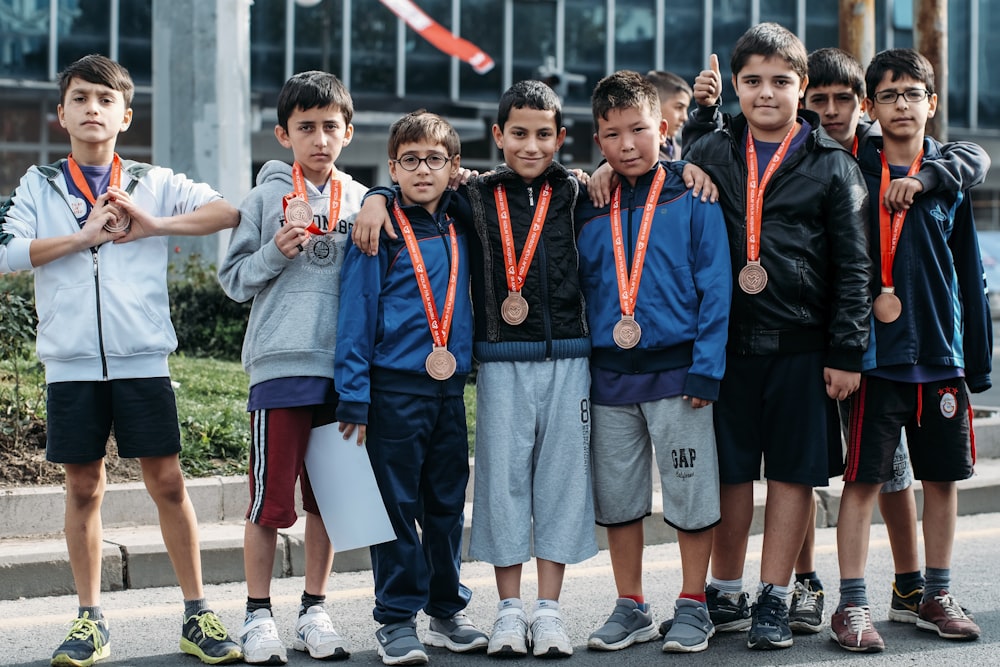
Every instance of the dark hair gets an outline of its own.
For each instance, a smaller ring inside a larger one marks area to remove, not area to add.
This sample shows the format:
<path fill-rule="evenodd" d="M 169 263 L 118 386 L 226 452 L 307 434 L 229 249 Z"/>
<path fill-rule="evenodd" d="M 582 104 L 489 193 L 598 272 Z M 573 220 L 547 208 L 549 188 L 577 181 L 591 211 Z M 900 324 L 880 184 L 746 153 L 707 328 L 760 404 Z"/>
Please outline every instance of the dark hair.
<path fill-rule="evenodd" d="M 854 56 L 838 48 L 829 47 L 813 51 L 808 57 L 808 69 L 809 77 L 808 88 L 842 85 L 850 87 L 860 100 L 865 98 L 865 86 L 864 73 L 860 64 Z"/>
<path fill-rule="evenodd" d="M 544 111 L 555 111 L 554 119 L 557 132 L 562 126 L 562 112 L 561 103 L 558 96 L 551 87 L 541 81 L 533 80 L 525 80 L 515 83 L 502 94 L 498 105 L 497 124 L 502 131 L 509 117 L 511 110 L 525 108 Z"/>
<path fill-rule="evenodd" d="M 632 108 L 641 111 L 649 111 L 653 117 L 657 118 L 661 116 L 659 97 L 654 85 L 637 72 L 629 70 L 620 70 L 600 80 L 595 87 L 592 96 L 592 109 L 595 132 L 600 119 L 607 120 L 607 115 L 611 110 Z"/>
<path fill-rule="evenodd" d="M 732 75 L 736 77 L 752 56 L 757 55 L 767 58 L 778 55 L 804 80 L 808 75 L 808 57 L 805 47 L 795 34 L 777 23 L 768 22 L 756 25 L 747 30 L 739 39 L 733 49 L 730 65 Z"/>
<path fill-rule="evenodd" d="M 72 63 L 59 73 L 58 78 L 60 93 L 60 103 L 64 103 L 68 88 L 73 78 L 78 78 L 91 83 L 105 86 L 122 94 L 126 108 L 130 108 L 134 96 L 135 86 L 127 69 L 118 63 L 102 55 L 96 54 L 90 54 L 79 59 Z"/>
<path fill-rule="evenodd" d="M 451 124 L 439 115 L 421 109 L 405 115 L 392 124 L 390 129 L 388 143 L 388 155 L 390 159 L 396 159 L 399 147 L 404 144 L 425 141 L 432 143 L 440 144 L 446 148 L 449 158 L 458 155 L 461 149 L 460 140 L 458 134 Z"/>
<path fill-rule="evenodd" d="M 877 87 L 882 81 L 887 73 L 891 72 L 893 76 L 891 80 L 895 81 L 904 76 L 910 77 L 923 83 L 926 87 L 929 94 L 934 94 L 934 72 L 933 67 L 927 58 L 914 49 L 901 48 L 882 51 L 874 56 L 865 73 L 865 79 L 869 98 L 873 99 Z"/>
<path fill-rule="evenodd" d="M 344 85 L 335 75 L 325 72 L 313 70 L 295 74 L 283 85 L 277 100 L 278 124 L 287 131 L 288 119 L 296 109 L 307 110 L 316 108 L 337 107 L 343 115 L 346 123 L 351 124 L 354 110 L 352 98 Z"/>
<path fill-rule="evenodd" d="M 678 75 L 672 72 L 664 71 L 651 70 L 643 76 L 646 80 L 653 84 L 656 89 L 660 99 L 661 103 L 683 92 L 690 96 L 694 95 L 692 89 L 688 82 Z"/>

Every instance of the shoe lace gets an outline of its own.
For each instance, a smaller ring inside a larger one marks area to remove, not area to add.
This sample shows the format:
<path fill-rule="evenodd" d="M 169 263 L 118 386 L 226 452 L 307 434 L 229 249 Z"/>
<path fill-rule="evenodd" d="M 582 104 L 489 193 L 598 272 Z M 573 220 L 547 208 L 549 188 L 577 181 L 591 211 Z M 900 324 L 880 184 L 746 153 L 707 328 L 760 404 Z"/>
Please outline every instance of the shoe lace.
<path fill-rule="evenodd" d="M 85 612 L 84 616 L 74 619 L 69 633 L 66 640 L 72 639 L 86 641 L 92 639 L 93 643 L 95 649 L 99 649 L 103 646 L 104 642 L 103 636 L 99 630 L 97 623 L 89 618 L 89 612 Z"/>
<path fill-rule="evenodd" d="M 524 634 L 527 629 L 527 625 L 523 615 L 512 613 L 502 615 L 497 618 L 495 622 L 494 633 L 503 632 L 512 632 Z"/>
<path fill-rule="evenodd" d="M 951 595 L 950 593 L 943 593 L 945 594 L 935 596 L 935 601 L 936 599 L 950 619 L 966 619 L 967 615 L 963 609 Z"/>
<path fill-rule="evenodd" d="M 787 613 L 787 607 L 782 599 L 772 594 L 772 590 L 773 586 L 769 584 L 763 590 L 756 604 L 757 609 L 756 616 L 759 623 L 776 626 L 780 625 L 781 621 Z"/>
<path fill-rule="evenodd" d="M 855 607 L 845 607 L 844 611 L 847 615 L 847 624 L 850 631 L 853 634 L 860 640 L 864 632 L 873 628 L 869 608 L 853 606 Z"/>
<path fill-rule="evenodd" d="M 563 620 L 560 616 L 550 615 L 538 616 L 533 625 L 532 630 L 533 636 L 546 637 L 556 636 L 560 637 L 566 634 Z"/>
<path fill-rule="evenodd" d="M 818 611 L 818 602 L 822 593 L 814 591 L 810 587 L 800 582 L 795 582 L 795 605 L 797 609 L 812 613 Z"/>
<path fill-rule="evenodd" d="M 219 641 L 225 640 L 227 636 L 227 632 L 221 621 L 216 614 L 209 612 L 201 613 L 197 618 L 197 624 L 201 631 L 206 637 Z"/>

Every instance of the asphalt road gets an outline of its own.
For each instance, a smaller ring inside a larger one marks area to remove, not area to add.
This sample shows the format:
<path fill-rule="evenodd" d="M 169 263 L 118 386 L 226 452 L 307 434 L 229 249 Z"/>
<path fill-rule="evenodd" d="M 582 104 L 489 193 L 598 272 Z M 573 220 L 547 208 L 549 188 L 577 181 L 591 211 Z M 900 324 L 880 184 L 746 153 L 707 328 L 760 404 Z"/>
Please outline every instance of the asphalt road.
<path fill-rule="evenodd" d="M 887 620 L 892 564 L 883 525 L 873 527 L 868 577 L 874 617 L 888 647 L 883 655 L 848 654 L 828 639 L 826 628 L 821 634 L 797 637 L 792 649 L 759 653 L 746 648 L 744 634 L 719 634 L 703 654 L 664 655 L 655 641 L 611 654 L 585 650 L 586 634 L 601 624 L 613 606 L 614 590 L 607 551 L 567 570 L 562 605 L 576 651 L 566 664 L 579 665 L 687 665 L 863 665 L 873 667 L 902 664 L 969 667 L 1000 664 L 1000 584 L 997 577 L 1000 542 L 1000 513 L 959 517 L 955 546 L 953 591 L 962 605 L 973 611 L 984 635 L 976 642 L 956 643 Z M 197 659 L 177 653 L 181 610 L 178 588 L 164 588 L 105 593 L 103 604 L 111 624 L 112 656 L 101 666 L 199 666 Z M 77 606 L 74 596 L 0 601 L 0 665 L 45 665 L 66 631 Z M 327 605 L 340 632 L 350 638 L 355 652 L 346 665 L 378 665 L 371 614 L 372 594 L 370 572 L 333 575 Z M 646 547 L 645 590 L 658 620 L 670 615 L 670 607 L 680 582 L 680 562 L 676 544 Z M 476 592 L 468 614 L 481 628 L 489 630 L 496 600 L 491 568 L 481 562 L 465 564 L 462 579 Z M 817 566 L 828 592 L 826 619 L 837 600 L 837 568 L 834 529 L 822 529 L 817 533 Z M 206 596 L 234 633 L 241 622 L 245 591 L 241 583 L 207 587 Z M 290 644 L 301 579 L 275 580 L 272 595 L 281 635 Z M 431 666 L 509 663 L 479 655 L 461 656 L 430 648 Z M 761 538 L 751 537 L 745 587 L 756 586 Z M 531 563 L 525 569 L 524 599 L 533 600 L 536 587 Z M 289 665 L 315 664 L 307 655 L 289 650 Z M 418 631 L 426 629 L 426 617 L 418 618 Z M 512 661 L 523 665 L 534 658 Z"/>

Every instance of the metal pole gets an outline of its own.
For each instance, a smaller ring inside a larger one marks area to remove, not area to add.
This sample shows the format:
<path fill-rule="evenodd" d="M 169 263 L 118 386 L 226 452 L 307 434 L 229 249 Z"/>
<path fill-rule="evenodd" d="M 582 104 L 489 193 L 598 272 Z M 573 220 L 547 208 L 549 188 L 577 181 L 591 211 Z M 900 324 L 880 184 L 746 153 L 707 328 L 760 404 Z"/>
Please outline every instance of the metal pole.
<path fill-rule="evenodd" d="M 853 55 L 861 64 L 864 70 L 875 54 L 875 0 L 840 0 L 839 11 L 839 45 L 841 49 Z"/>
<path fill-rule="evenodd" d="M 938 97 L 936 115 L 927 122 L 926 133 L 943 142 L 947 141 L 948 114 L 947 95 L 947 84 L 949 72 L 948 63 L 947 20 L 947 0 L 917 0 L 914 4 L 914 41 L 915 49 L 925 56 L 933 66 L 935 74 L 935 91 Z"/>

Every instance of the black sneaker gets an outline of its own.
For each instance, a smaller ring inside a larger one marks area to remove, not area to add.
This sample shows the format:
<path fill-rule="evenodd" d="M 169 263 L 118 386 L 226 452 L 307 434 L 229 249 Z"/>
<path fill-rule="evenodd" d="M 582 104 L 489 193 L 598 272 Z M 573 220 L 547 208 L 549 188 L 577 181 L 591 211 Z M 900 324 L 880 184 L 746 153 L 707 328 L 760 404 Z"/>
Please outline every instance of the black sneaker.
<path fill-rule="evenodd" d="M 751 626 L 750 611 L 747 593 L 741 592 L 735 600 L 731 596 L 722 593 L 709 584 L 705 590 L 707 605 L 710 617 L 717 632 L 734 632 L 745 631 Z M 660 630 L 665 635 L 669 628 Z"/>
<path fill-rule="evenodd" d="M 916 624 L 918 619 L 918 610 L 923 594 L 923 588 L 917 588 L 905 595 L 901 593 L 894 582 L 892 585 L 892 592 L 891 603 L 888 616 L 889 620 L 894 622 Z"/>
<path fill-rule="evenodd" d="M 788 619 L 788 609 L 783 599 L 771 594 L 773 586 L 769 584 L 764 587 L 752 609 L 751 616 L 751 622 L 747 644 L 749 649 L 768 649 L 787 648 L 792 646 L 793 638 Z"/>
<path fill-rule="evenodd" d="M 803 582 L 796 582 L 793 590 L 789 612 L 789 627 L 795 633 L 818 633 L 821 629 L 823 624 L 824 592 L 821 588 L 812 588 L 813 581 L 808 579 Z"/>
<path fill-rule="evenodd" d="M 235 662 L 242 659 L 242 652 L 239 645 L 231 638 L 218 616 L 211 609 L 206 609 L 186 619 L 183 624 L 180 642 L 180 650 L 185 653 L 196 656 L 205 664 L 221 664 Z"/>
<path fill-rule="evenodd" d="M 88 667 L 98 661 L 110 656 L 109 631 L 108 626 L 104 618 L 96 621 L 90 619 L 89 612 L 84 612 L 83 616 L 75 619 L 67 636 L 60 646 L 53 653 L 51 663 L 53 667 L 65 666 L 70 667 Z"/>

